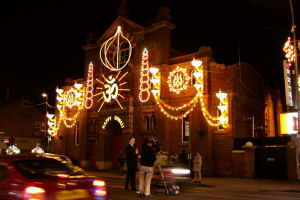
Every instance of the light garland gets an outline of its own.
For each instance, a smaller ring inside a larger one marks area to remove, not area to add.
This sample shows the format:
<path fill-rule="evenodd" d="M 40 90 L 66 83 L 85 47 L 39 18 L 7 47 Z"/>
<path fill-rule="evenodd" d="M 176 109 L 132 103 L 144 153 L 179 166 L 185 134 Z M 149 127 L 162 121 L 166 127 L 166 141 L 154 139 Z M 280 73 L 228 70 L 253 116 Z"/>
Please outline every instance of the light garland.
<path fill-rule="evenodd" d="M 294 46 L 293 46 L 291 41 L 291 37 L 288 37 L 288 39 L 284 45 L 283 50 L 286 54 L 285 57 L 286 57 L 288 61 L 288 65 L 290 66 L 292 62 L 294 62 L 295 59 L 295 55 Z"/>
<path fill-rule="evenodd" d="M 86 89 L 85 94 L 86 92 L 85 101 L 85 107 L 86 109 L 90 109 L 92 107 L 93 103 L 93 89 L 94 91 L 93 82 L 93 78 L 94 80 L 93 73 L 94 69 L 93 64 L 94 63 L 90 62 L 89 65 L 87 81 L 86 85 Z"/>
<path fill-rule="evenodd" d="M 113 36 L 104 42 L 100 49 L 100 59 L 104 66 L 113 71 L 118 71 L 123 69 L 128 63 L 130 59 L 132 51 L 132 46 L 130 42 L 127 38 L 123 36 L 121 29 L 121 26 L 118 26 L 117 30 L 114 36 Z M 128 56 L 127 60 L 123 63 L 120 63 L 120 62 L 122 58 L 121 54 L 122 50 L 122 44 L 124 44 L 124 42 L 129 44 L 128 45 Z M 117 63 L 111 63 L 111 61 L 115 61 Z M 115 56 L 114 52 L 115 53 L 117 54 Z"/>
<path fill-rule="evenodd" d="M 188 82 L 190 79 L 186 71 L 186 68 L 182 68 L 178 66 L 177 65 L 176 69 L 169 73 L 168 79 L 167 83 L 168 82 L 170 90 L 171 91 L 176 92 L 174 93 L 178 94 L 183 90 L 187 88 Z"/>
<path fill-rule="evenodd" d="M 119 107 L 123 110 L 123 108 L 119 100 L 118 101 L 118 97 L 120 97 L 124 99 L 124 96 L 121 95 L 119 91 L 130 91 L 130 89 L 125 88 L 120 88 L 128 82 L 121 82 L 121 80 L 129 73 L 127 72 L 124 74 L 119 78 L 120 72 L 120 70 L 116 76 L 117 77 L 113 77 L 111 74 L 107 79 L 102 73 L 102 76 L 104 80 L 96 79 L 97 82 L 100 83 L 101 87 L 99 87 L 95 88 L 100 90 L 101 91 L 93 96 L 97 96 L 102 95 L 100 99 L 97 102 L 102 101 L 102 102 L 98 110 L 99 113 L 105 103 L 109 103 L 114 100 L 118 103 Z"/>
<path fill-rule="evenodd" d="M 149 72 L 148 55 L 148 50 L 145 48 L 144 48 L 142 56 L 141 70 L 140 87 L 139 87 L 140 89 L 139 98 L 141 102 L 146 102 L 149 100 L 150 94 L 150 79 L 149 75 L 150 71 Z"/>
<path fill-rule="evenodd" d="M 70 128 L 74 126 L 81 110 L 83 109 L 85 100 L 85 89 L 82 85 L 75 82 L 74 86 L 69 89 L 69 90 L 65 91 L 62 89 L 58 89 L 56 90 L 57 94 L 57 102 L 58 100 L 57 106 L 60 116 L 60 121 L 64 121 L 65 127 Z"/>

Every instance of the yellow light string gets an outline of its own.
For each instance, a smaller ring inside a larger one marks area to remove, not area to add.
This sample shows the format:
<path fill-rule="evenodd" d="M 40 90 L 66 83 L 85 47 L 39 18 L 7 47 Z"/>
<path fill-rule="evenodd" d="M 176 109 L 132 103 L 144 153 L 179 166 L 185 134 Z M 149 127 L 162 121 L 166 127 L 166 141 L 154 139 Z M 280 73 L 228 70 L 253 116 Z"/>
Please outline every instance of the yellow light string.
<path fill-rule="evenodd" d="M 117 71 L 121 70 L 127 65 L 130 60 L 131 55 L 132 51 L 132 46 L 129 40 L 123 35 L 121 30 L 121 26 L 118 26 L 117 30 L 114 36 L 110 37 L 109 39 L 104 42 L 100 49 L 100 59 L 104 66 L 113 71 Z M 127 61 L 123 64 L 120 63 L 121 57 L 120 53 L 121 51 L 121 46 L 124 42 L 128 43 L 129 48 L 128 49 L 128 57 Z M 109 62 L 111 61 L 109 60 L 116 60 L 116 66 L 113 66 L 113 64 Z M 110 52 L 116 52 L 116 56 L 114 59 L 114 55 L 109 55 Z"/>
<path fill-rule="evenodd" d="M 149 100 L 150 94 L 150 81 L 149 72 L 148 55 L 148 50 L 145 48 L 144 48 L 142 56 L 141 70 L 140 87 L 139 87 L 140 89 L 139 98 L 141 102 L 146 102 Z"/>
<path fill-rule="evenodd" d="M 90 109 L 92 107 L 93 103 L 93 89 L 94 91 L 93 82 L 93 78 L 94 80 L 93 74 L 94 66 L 93 68 L 93 64 L 94 63 L 90 62 L 88 71 L 88 75 L 87 79 L 86 88 L 85 105 L 86 110 L 87 109 Z"/>

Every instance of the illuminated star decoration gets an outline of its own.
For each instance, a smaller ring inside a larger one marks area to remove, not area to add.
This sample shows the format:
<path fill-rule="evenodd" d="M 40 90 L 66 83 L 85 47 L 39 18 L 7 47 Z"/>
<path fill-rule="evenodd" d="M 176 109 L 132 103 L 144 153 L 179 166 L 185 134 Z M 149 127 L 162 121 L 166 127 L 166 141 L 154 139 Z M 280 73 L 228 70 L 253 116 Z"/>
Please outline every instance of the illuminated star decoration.
<path fill-rule="evenodd" d="M 149 72 L 148 55 L 148 50 L 145 48 L 144 48 L 142 56 L 141 70 L 140 87 L 139 87 L 140 89 L 139 98 L 141 102 L 147 102 L 150 96 L 150 81 Z"/>
<path fill-rule="evenodd" d="M 93 84 L 93 78 L 94 80 L 93 74 L 94 66 L 93 68 L 93 63 L 91 62 L 90 61 L 89 65 L 87 81 L 86 86 L 86 90 L 85 103 L 85 107 L 86 109 L 90 109 L 92 107 L 93 103 L 93 89 L 94 91 Z"/>
<path fill-rule="evenodd" d="M 188 82 L 190 79 L 186 71 L 186 68 L 182 68 L 178 66 L 177 65 L 176 69 L 169 73 L 168 79 L 167 83 L 168 82 L 170 90 L 171 91 L 176 92 L 174 93 L 178 94 L 183 90 L 187 88 Z"/>
<path fill-rule="evenodd" d="M 120 94 L 120 91 L 130 91 L 130 89 L 124 88 L 120 88 L 123 86 L 128 82 L 121 82 L 121 80 L 129 73 L 127 72 L 124 74 L 119 78 L 120 74 L 120 70 L 116 76 L 117 77 L 113 77 L 111 74 L 107 79 L 102 73 L 103 80 L 97 79 L 96 80 L 101 86 L 95 88 L 100 90 L 100 92 L 95 94 L 94 96 L 101 96 L 101 97 L 98 101 L 98 102 L 102 101 L 102 102 L 98 110 L 99 113 L 105 103 L 109 103 L 113 101 L 114 100 L 116 101 L 121 109 L 123 109 L 123 108 L 119 100 L 118 101 L 118 97 L 124 98 L 125 97 Z"/>
<path fill-rule="evenodd" d="M 132 51 L 132 46 L 130 42 L 127 38 L 123 36 L 121 29 L 121 26 L 118 26 L 117 30 L 114 36 L 113 36 L 104 42 L 100 49 L 100 59 L 104 66 L 113 71 L 117 71 L 121 70 L 127 65 L 130 60 L 131 55 Z M 126 49 L 123 48 L 126 47 Z"/>
<path fill-rule="evenodd" d="M 295 60 L 295 56 L 294 47 L 292 44 L 291 39 L 289 36 L 288 39 L 285 44 L 283 50 L 286 54 L 285 57 L 286 57 L 288 61 L 288 65 L 289 67 L 294 60 Z"/>

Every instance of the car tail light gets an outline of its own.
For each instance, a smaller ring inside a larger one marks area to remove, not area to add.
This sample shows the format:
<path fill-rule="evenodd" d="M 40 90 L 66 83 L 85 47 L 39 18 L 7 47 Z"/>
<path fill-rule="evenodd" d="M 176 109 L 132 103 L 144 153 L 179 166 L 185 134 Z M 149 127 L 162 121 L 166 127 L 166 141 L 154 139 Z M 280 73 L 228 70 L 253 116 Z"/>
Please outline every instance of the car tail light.
<path fill-rule="evenodd" d="M 42 188 L 31 186 L 29 188 L 28 186 L 25 190 L 24 196 L 26 200 L 45 200 L 46 198 L 45 194 L 45 190 Z"/>
<path fill-rule="evenodd" d="M 170 171 L 174 174 L 190 174 L 190 170 L 186 169 L 173 169 Z"/>
<path fill-rule="evenodd" d="M 94 180 L 93 182 L 93 186 L 98 187 L 104 187 L 106 185 L 105 182 L 106 181 L 98 180 Z"/>
<path fill-rule="evenodd" d="M 96 190 L 95 191 L 95 196 L 106 196 L 107 195 L 107 191 L 105 190 L 98 189 Z"/>
<path fill-rule="evenodd" d="M 67 174 L 56 174 L 57 177 L 62 178 L 69 178 L 71 176 Z"/>

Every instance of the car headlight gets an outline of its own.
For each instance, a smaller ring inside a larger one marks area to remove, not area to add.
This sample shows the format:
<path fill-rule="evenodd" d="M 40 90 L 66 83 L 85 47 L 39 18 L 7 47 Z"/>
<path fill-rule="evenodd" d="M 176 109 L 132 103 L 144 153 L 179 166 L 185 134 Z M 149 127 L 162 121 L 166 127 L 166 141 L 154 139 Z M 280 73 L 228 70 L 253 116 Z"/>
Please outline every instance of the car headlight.
<path fill-rule="evenodd" d="M 174 174 L 190 174 L 190 170 L 186 169 L 171 169 L 171 172 Z"/>

